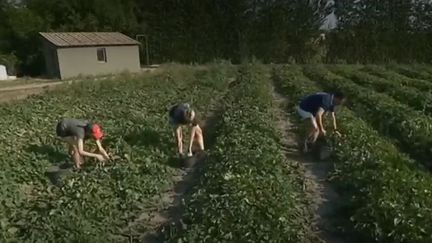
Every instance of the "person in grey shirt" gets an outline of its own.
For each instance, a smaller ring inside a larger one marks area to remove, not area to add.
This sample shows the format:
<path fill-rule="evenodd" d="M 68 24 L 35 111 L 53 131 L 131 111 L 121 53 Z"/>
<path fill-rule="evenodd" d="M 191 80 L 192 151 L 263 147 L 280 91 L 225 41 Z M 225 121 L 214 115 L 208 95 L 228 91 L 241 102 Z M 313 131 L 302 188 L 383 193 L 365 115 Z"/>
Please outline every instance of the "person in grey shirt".
<path fill-rule="evenodd" d="M 182 130 L 182 126 L 191 126 L 191 133 L 189 145 L 188 150 L 188 156 L 192 156 L 192 146 L 194 141 L 197 141 L 201 150 L 204 151 L 204 143 L 203 134 L 199 124 L 198 118 L 196 116 L 195 111 L 191 108 L 189 104 L 179 104 L 172 107 L 169 111 L 169 121 L 170 125 L 174 128 L 177 145 L 178 152 L 182 157 L 183 153 L 183 148 L 182 137 L 183 139 Z"/>
<path fill-rule="evenodd" d="M 95 158 L 104 164 L 105 160 L 109 160 L 109 156 L 101 144 L 101 140 L 103 136 L 103 133 L 99 125 L 85 120 L 73 119 L 69 118 L 65 118 L 60 120 L 57 124 L 56 131 L 57 136 L 58 136 L 69 145 L 69 153 L 72 157 L 74 161 L 76 168 L 80 169 L 84 161 L 82 156 L 86 156 Z M 99 150 L 99 154 L 88 152 L 84 150 L 84 141 L 90 139 L 94 139 Z"/>

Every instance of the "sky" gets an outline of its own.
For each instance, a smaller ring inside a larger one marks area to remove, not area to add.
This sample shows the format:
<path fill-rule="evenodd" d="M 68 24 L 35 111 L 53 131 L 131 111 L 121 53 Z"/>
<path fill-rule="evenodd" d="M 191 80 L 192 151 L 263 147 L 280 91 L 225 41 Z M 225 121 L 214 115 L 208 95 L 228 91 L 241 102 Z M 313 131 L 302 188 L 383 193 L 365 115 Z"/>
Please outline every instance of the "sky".
<path fill-rule="evenodd" d="M 324 21 L 324 22 L 321 27 L 321 29 L 328 30 L 330 30 L 336 28 L 337 24 L 337 18 L 333 9 L 332 13 L 329 14 Z M 332 0 L 327 2 L 327 5 L 332 5 L 336 3 Z"/>
<path fill-rule="evenodd" d="M 327 16 L 324 22 L 321 27 L 321 29 L 328 30 L 329 30 L 333 29 L 337 27 L 337 20 L 336 16 L 333 12 Z"/>

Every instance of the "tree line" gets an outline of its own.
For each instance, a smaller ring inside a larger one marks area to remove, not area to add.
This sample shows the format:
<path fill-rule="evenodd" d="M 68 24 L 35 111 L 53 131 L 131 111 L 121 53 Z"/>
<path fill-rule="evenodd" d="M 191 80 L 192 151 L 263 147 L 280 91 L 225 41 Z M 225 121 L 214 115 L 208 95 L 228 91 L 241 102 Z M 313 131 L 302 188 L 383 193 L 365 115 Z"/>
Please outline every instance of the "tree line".
<path fill-rule="evenodd" d="M 252 58 L 256 58 L 266 63 L 312 63 L 321 62 L 325 63 L 416 62 L 429 62 L 432 51 L 430 41 L 432 25 L 432 4 L 427 0 L 410 1 L 406 0 L 364 0 L 360 1 L 342 0 L 185 0 L 0 0 L 0 63 L 6 64 L 11 72 L 16 72 L 21 75 L 39 75 L 44 69 L 44 62 L 38 32 L 49 31 L 61 32 L 76 31 L 119 31 L 134 38 L 139 34 L 144 34 L 148 37 L 150 60 L 154 63 L 170 62 L 195 63 L 202 63 L 218 59 L 227 59 L 237 63 Z M 337 27 L 330 30 L 321 28 L 331 12 L 337 18 Z"/>

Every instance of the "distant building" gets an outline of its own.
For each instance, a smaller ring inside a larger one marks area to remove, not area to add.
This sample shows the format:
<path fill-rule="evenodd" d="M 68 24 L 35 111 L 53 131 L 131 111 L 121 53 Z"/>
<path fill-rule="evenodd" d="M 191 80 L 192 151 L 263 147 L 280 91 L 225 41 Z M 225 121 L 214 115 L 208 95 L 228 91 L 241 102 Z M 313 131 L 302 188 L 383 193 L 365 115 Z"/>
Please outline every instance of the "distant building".
<path fill-rule="evenodd" d="M 0 80 L 7 80 L 8 78 L 7 72 L 6 70 L 6 66 L 2 65 L 0 65 Z"/>
<path fill-rule="evenodd" d="M 139 42 L 123 34 L 116 32 L 66 32 L 64 33 L 40 33 L 43 39 L 44 54 L 46 63 L 46 74 L 51 77 L 56 78 L 65 79 L 82 75 L 92 75 L 113 74 L 125 71 L 136 72 L 140 70 L 139 49 Z"/>

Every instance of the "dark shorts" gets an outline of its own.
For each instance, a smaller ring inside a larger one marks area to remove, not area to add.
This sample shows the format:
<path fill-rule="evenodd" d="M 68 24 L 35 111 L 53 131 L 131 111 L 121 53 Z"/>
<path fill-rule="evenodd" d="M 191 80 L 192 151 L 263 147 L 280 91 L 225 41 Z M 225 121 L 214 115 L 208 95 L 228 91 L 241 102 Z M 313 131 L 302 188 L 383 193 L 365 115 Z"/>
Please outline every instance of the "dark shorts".
<path fill-rule="evenodd" d="M 180 126 L 186 126 L 188 125 L 195 126 L 199 125 L 199 121 L 198 119 L 194 119 L 192 122 L 188 123 L 189 122 L 180 121 L 174 117 L 170 115 L 169 116 L 169 124 L 175 129 Z"/>
<path fill-rule="evenodd" d="M 182 122 L 181 119 L 177 116 L 175 114 L 175 112 L 178 107 L 179 106 L 175 106 L 171 108 L 168 115 L 169 115 L 169 124 L 174 128 L 176 128 L 183 125 L 186 125 L 183 120 Z"/>
<path fill-rule="evenodd" d="M 185 124 L 177 120 L 173 117 L 170 114 L 169 119 L 169 124 L 174 128 L 176 128 L 180 126 L 186 125 L 188 124 Z"/>
<path fill-rule="evenodd" d="M 58 123 L 56 127 L 56 135 L 63 138 L 66 137 L 73 136 L 67 132 L 64 125 L 62 121 L 58 122 Z"/>

